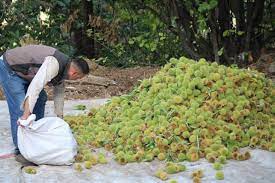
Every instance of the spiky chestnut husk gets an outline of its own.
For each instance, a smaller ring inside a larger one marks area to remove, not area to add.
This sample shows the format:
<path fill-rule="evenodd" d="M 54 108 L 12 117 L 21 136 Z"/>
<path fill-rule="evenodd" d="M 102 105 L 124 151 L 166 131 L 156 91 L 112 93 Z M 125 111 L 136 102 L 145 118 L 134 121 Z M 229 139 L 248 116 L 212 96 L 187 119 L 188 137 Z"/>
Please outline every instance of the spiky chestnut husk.
<path fill-rule="evenodd" d="M 178 183 L 178 181 L 176 180 L 170 180 L 169 183 Z"/>
<path fill-rule="evenodd" d="M 198 175 L 197 171 L 193 171 L 195 172 L 192 172 L 191 176 L 192 178 L 197 177 L 198 177 Z"/>
<path fill-rule="evenodd" d="M 239 152 L 233 152 L 232 155 L 232 159 L 237 160 L 239 155 Z"/>
<path fill-rule="evenodd" d="M 133 157 L 136 162 L 140 162 L 143 158 L 143 156 L 137 153 L 133 155 Z M 127 163 L 127 158 L 126 161 Z M 122 160 L 123 160 L 123 159 L 122 158 Z"/>
<path fill-rule="evenodd" d="M 226 157 L 226 159 L 232 159 L 232 152 L 230 151 L 228 151 L 228 153 Z"/>
<path fill-rule="evenodd" d="M 267 142 L 267 145 L 268 149 L 272 148 L 272 143 L 271 142 Z"/>
<path fill-rule="evenodd" d="M 234 133 L 230 133 L 229 138 L 231 140 L 236 140 L 236 134 Z"/>
<path fill-rule="evenodd" d="M 260 148 L 264 150 L 268 150 L 269 149 L 268 144 L 267 142 L 264 142 L 260 144 Z"/>
<path fill-rule="evenodd" d="M 193 143 L 197 141 L 197 136 L 195 135 L 191 135 L 189 138 L 189 142 Z"/>
<path fill-rule="evenodd" d="M 133 162 L 135 162 L 136 161 L 134 155 L 132 154 L 126 154 L 125 157 L 126 157 L 126 161 L 130 163 Z"/>
<path fill-rule="evenodd" d="M 203 171 L 201 170 L 195 170 L 197 171 L 192 172 L 192 177 L 195 178 L 195 177 L 202 178 L 203 176 Z"/>
<path fill-rule="evenodd" d="M 160 152 L 159 148 L 154 148 L 152 152 L 154 156 L 158 156 L 160 153 Z"/>
<path fill-rule="evenodd" d="M 219 162 L 223 164 L 227 163 L 226 162 L 226 157 L 224 156 L 219 156 L 218 159 Z"/>
<path fill-rule="evenodd" d="M 219 144 L 213 144 L 209 147 L 214 151 L 218 151 L 221 147 L 221 145 Z"/>
<path fill-rule="evenodd" d="M 189 155 L 191 153 L 197 153 L 198 152 L 198 148 L 195 146 L 191 146 L 188 151 Z"/>
<path fill-rule="evenodd" d="M 223 180 L 224 178 L 224 173 L 221 171 L 217 171 L 215 175 L 215 178 L 218 180 Z"/>
<path fill-rule="evenodd" d="M 202 170 L 198 170 L 197 173 L 198 177 L 202 178 L 203 176 L 203 171 Z"/>
<path fill-rule="evenodd" d="M 240 142 L 240 147 L 245 147 L 249 146 L 250 142 L 249 140 L 242 140 L 241 144 Z"/>
<path fill-rule="evenodd" d="M 112 149 L 112 145 L 110 144 L 105 144 L 104 147 L 107 151 L 111 151 Z"/>
<path fill-rule="evenodd" d="M 163 181 L 168 179 L 168 174 L 162 170 L 158 170 L 155 175 L 157 177 L 162 180 L 163 180 Z"/>
<path fill-rule="evenodd" d="M 208 147 L 204 149 L 204 152 L 207 154 L 211 154 L 212 153 L 212 149 Z"/>
<path fill-rule="evenodd" d="M 115 159 L 117 160 L 117 162 L 122 165 L 128 164 L 126 163 L 128 162 L 127 159 L 124 157 L 119 157 Z"/>
<path fill-rule="evenodd" d="M 159 153 L 157 157 L 160 161 L 161 161 L 165 160 L 166 156 L 164 153 Z"/>
<path fill-rule="evenodd" d="M 269 139 L 270 133 L 266 130 L 262 130 L 260 134 L 260 139 Z"/>
<path fill-rule="evenodd" d="M 247 160 L 251 158 L 251 155 L 249 151 L 247 151 L 244 153 L 244 157 L 246 161 Z"/>
<path fill-rule="evenodd" d="M 169 165 L 168 164 L 165 168 L 165 171 L 169 174 L 174 174 L 178 172 L 177 170 L 177 166 L 173 164 Z"/>
<path fill-rule="evenodd" d="M 153 160 L 154 158 L 154 157 L 153 153 L 148 153 L 144 155 L 146 156 L 144 157 L 146 162 L 147 160 L 149 162 Z"/>
<path fill-rule="evenodd" d="M 104 154 L 100 153 L 98 156 L 98 162 L 101 164 L 106 164 L 107 162 L 106 158 L 105 158 Z"/>
<path fill-rule="evenodd" d="M 239 151 L 239 147 L 237 146 L 233 146 L 232 149 L 233 152 L 235 152 Z"/>
<path fill-rule="evenodd" d="M 167 139 L 163 139 L 162 142 L 163 147 L 164 146 L 168 146 L 169 142 Z"/>
<path fill-rule="evenodd" d="M 254 143 L 250 142 L 249 147 L 254 149 L 254 147 L 255 149 L 257 145 L 255 144 L 257 143 Z"/>
<path fill-rule="evenodd" d="M 174 131 L 174 134 L 179 136 L 181 134 L 181 130 L 178 128 L 177 127 Z"/>
<path fill-rule="evenodd" d="M 89 161 L 91 159 L 92 155 L 92 153 L 90 152 L 86 152 L 84 155 L 84 159 L 85 161 Z"/>
<path fill-rule="evenodd" d="M 171 143 L 170 146 L 170 148 L 172 152 L 176 152 L 178 149 L 178 147 L 176 143 Z"/>
<path fill-rule="evenodd" d="M 81 164 L 79 163 L 75 163 L 74 165 L 74 169 L 79 172 L 82 172 L 83 170 L 83 168 Z"/>
<path fill-rule="evenodd" d="M 272 143 L 272 145 L 269 149 L 269 151 L 274 152 L 275 152 L 275 143 Z"/>
<path fill-rule="evenodd" d="M 97 156 L 93 154 L 88 161 L 89 161 L 93 164 L 91 165 L 96 165 L 98 162 L 98 157 Z"/>
<path fill-rule="evenodd" d="M 182 153 L 179 153 L 177 159 L 178 157 L 178 161 L 181 161 L 179 162 L 186 160 L 186 154 Z"/>
<path fill-rule="evenodd" d="M 207 154 L 203 151 L 199 151 L 199 158 L 204 158 L 206 155 Z"/>
<path fill-rule="evenodd" d="M 78 162 L 83 162 L 84 160 L 84 156 L 82 154 L 78 154 L 75 156 L 75 160 Z"/>
<path fill-rule="evenodd" d="M 218 162 L 216 162 L 213 164 L 213 168 L 216 170 L 221 170 L 222 168 L 222 164 Z"/>
<path fill-rule="evenodd" d="M 77 120 L 73 119 L 80 124 L 81 128 L 77 128 L 77 134 L 84 137 L 80 138 L 84 145 L 96 144 L 100 146 L 103 141 L 109 141 L 117 151 L 113 152 L 132 150 L 134 152 L 140 148 L 146 148 L 146 151 L 151 151 L 153 147 L 146 147 L 141 142 L 142 137 L 147 136 L 154 140 L 156 138 L 149 135 L 153 130 L 156 136 L 160 136 L 168 141 L 168 145 L 183 138 L 182 134 L 178 136 L 173 133 L 176 128 L 180 128 L 181 132 L 189 130 L 190 134 L 199 136 L 198 143 L 205 138 L 215 139 L 211 144 L 216 143 L 220 143 L 229 148 L 229 153 L 223 155 L 230 159 L 232 150 L 227 144 L 234 144 L 238 141 L 237 146 L 242 147 L 247 146 L 247 142 L 252 136 L 246 134 L 250 137 L 246 140 L 241 133 L 247 132 L 242 129 L 248 129 L 253 125 L 260 131 L 264 130 L 271 125 L 267 124 L 256 124 L 249 121 L 258 120 L 265 121 L 269 123 L 273 121 L 270 115 L 270 110 L 272 99 L 270 92 L 265 91 L 274 90 L 271 84 L 265 87 L 265 79 L 262 75 L 254 74 L 254 71 L 243 71 L 236 68 L 229 68 L 222 66 L 217 66 L 213 67 L 209 64 L 201 65 L 182 57 L 179 61 L 175 58 L 172 64 L 155 77 L 150 80 L 150 88 L 144 89 L 147 85 L 149 88 L 148 82 L 144 84 L 131 94 L 131 98 L 125 97 L 118 97 L 120 102 L 112 102 L 102 109 L 96 111 L 92 118 L 81 117 Z M 135 131 L 140 131 L 138 135 L 130 135 L 134 142 L 139 142 L 134 144 L 124 144 L 128 139 L 133 127 L 144 122 L 143 116 L 154 115 L 155 120 L 150 120 L 140 128 Z M 170 147 L 166 145 L 166 140 L 161 140 L 155 144 L 162 152 L 166 153 L 171 151 Z M 217 72 L 222 76 L 219 80 L 214 82 L 209 79 L 209 73 L 215 73 L 217 68 L 225 71 Z M 206 122 L 206 127 L 208 131 L 200 134 L 194 133 L 194 127 L 200 127 L 202 121 Z M 229 138 L 225 138 L 221 130 L 223 130 L 227 133 L 236 133 L 236 140 L 226 143 Z M 266 96 L 260 100 L 254 96 L 256 90 L 263 91 Z M 171 102 L 174 96 L 179 96 L 183 99 L 180 104 L 174 105 Z M 177 150 L 186 154 L 186 149 L 190 149 L 189 138 L 184 138 L 187 143 L 185 150 Z M 116 135 L 115 133 L 119 133 L 122 143 L 113 143 Z M 154 131 L 154 127 L 157 123 L 162 127 L 162 131 Z M 222 116 L 219 112 L 222 108 L 226 110 L 226 116 Z M 215 127 L 211 128 L 212 122 L 218 120 L 219 124 Z M 205 148 L 209 147 L 198 144 L 203 151 L 208 154 Z M 93 139 L 87 140 L 86 134 L 93 134 Z M 170 108 L 176 110 L 171 115 L 167 115 Z M 177 94 L 181 87 L 188 90 Z M 181 128 L 181 122 L 186 123 L 186 128 Z M 204 96 L 209 89 L 216 90 Z M 223 154 L 219 149 L 216 158 Z M 138 161 L 144 160 L 144 156 L 140 156 Z M 256 135 L 260 138 L 262 133 L 257 132 Z M 147 111 L 141 110 L 146 104 Z M 89 128 L 85 129 L 83 123 L 87 124 Z M 204 67 L 203 72 L 199 71 L 202 66 Z M 191 79 L 195 72 L 197 77 Z M 155 95 L 151 90 L 155 87 Z M 107 132 L 105 136 L 103 132 L 102 134 L 103 129 Z M 258 79 L 262 86 L 258 86 Z M 110 130 L 108 125 L 108 124 L 112 124 Z M 94 125 L 89 125 L 89 120 Z M 249 79 L 253 74 L 253 80 Z M 164 83 L 172 81 L 176 83 Z M 140 100 L 132 100 L 137 97 Z M 165 98 L 165 102 L 159 100 Z M 125 125 L 125 122 L 129 123 L 131 125 Z M 194 141 L 192 145 L 198 145 Z M 236 116 L 240 117 L 235 121 Z M 173 121 L 173 125 L 168 124 Z M 220 139 L 214 137 L 218 135 Z M 122 146 L 118 150 L 117 146 Z M 173 159 L 177 160 L 177 155 Z M 127 128 L 123 126 L 132 126 Z M 162 116 L 161 120 L 157 119 Z M 229 118 L 234 115 L 233 119 Z M 152 110 L 147 107 L 154 108 Z M 270 135 L 274 135 L 274 131 Z M 269 149 L 272 146 L 268 145 Z M 175 139 L 171 138 L 173 135 Z M 248 92 L 249 95 L 245 96 Z"/>
<path fill-rule="evenodd" d="M 159 178 L 160 173 L 164 171 L 160 169 L 158 169 L 155 173 L 154 175 Z"/>
<path fill-rule="evenodd" d="M 216 157 L 211 153 L 210 153 L 206 155 L 206 160 L 207 158 L 208 162 L 213 163 L 216 161 Z"/>
<path fill-rule="evenodd" d="M 193 179 L 193 183 L 201 183 L 201 178 L 197 177 L 194 177 Z"/>
<path fill-rule="evenodd" d="M 251 143 L 256 144 L 258 143 L 259 139 L 256 137 L 252 137 L 250 141 Z"/>
<path fill-rule="evenodd" d="M 176 167 L 177 172 L 181 172 L 186 170 L 186 166 L 181 164 L 177 164 Z"/>
<path fill-rule="evenodd" d="M 241 161 L 245 160 L 245 158 L 244 154 L 239 153 L 237 157 L 237 160 Z"/>
<path fill-rule="evenodd" d="M 86 169 L 90 169 L 92 166 L 92 162 L 90 161 L 86 161 L 85 160 L 84 165 Z"/>
<path fill-rule="evenodd" d="M 25 173 L 32 174 L 36 174 L 37 172 L 35 168 L 33 167 L 27 166 L 29 167 L 24 167 L 24 169 Z"/>
<path fill-rule="evenodd" d="M 192 162 L 194 162 L 198 160 L 199 160 L 199 154 L 195 152 L 191 152 L 193 153 L 187 153 L 186 155 L 188 160 Z"/>

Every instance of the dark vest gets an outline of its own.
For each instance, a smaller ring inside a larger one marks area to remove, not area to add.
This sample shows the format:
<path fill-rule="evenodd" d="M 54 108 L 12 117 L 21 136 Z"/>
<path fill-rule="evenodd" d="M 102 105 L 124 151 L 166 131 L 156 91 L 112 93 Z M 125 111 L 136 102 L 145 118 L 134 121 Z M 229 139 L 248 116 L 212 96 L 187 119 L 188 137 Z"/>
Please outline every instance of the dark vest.
<path fill-rule="evenodd" d="M 47 56 L 52 56 L 56 58 L 59 64 L 59 68 L 58 75 L 52 79 L 49 83 L 53 85 L 57 85 L 61 83 L 64 78 L 69 62 L 69 57 L 63 53 L 56 49 L 52 47 L 41 45 L 29 45 L 27 46 L 19 47 L 12 49 L 6 51 L 3 55 L 4 60 L 8 63 L 12 70 L 16 72 L 19 76 L 26 80 L 31 81 L 34 77 Z"/>

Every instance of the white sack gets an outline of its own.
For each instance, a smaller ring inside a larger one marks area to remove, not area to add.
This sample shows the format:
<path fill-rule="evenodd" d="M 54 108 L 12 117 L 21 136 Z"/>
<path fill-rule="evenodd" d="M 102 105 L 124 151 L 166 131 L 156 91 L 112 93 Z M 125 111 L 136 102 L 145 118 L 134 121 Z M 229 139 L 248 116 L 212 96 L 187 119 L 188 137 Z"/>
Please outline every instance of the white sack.
<path fill-rule="evenodd" d="M 65 165 L 69 165 L 73 163 L 74 157 L 77 153 L 77 144 L 74 138 L 69 126 L 65 121 L 60 118 L 56 117 L 46 117 L 39 120 L 35 121 L 36 116 L 32 113 L 27 120 L 19 120 L 19 124 L 17 133 L 18 137 L 18 146 L 21 153 L 27 160 L 36 164 Z"/>

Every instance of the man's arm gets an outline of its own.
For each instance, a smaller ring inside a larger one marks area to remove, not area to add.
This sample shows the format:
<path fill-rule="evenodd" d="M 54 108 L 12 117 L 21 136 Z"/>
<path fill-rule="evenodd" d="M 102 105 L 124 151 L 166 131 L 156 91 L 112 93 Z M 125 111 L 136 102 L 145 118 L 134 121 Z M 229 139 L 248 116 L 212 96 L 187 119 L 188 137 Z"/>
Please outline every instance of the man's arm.
<path fill-rule="evenodd" d="M 55 113 L 58 117 L 63 118 L 63 113 L 64 101 L 64 97 L 65 87 L 64 80 L 61 84 L 54 87 L 54 101 Z"/>
<path fill-rule="evenodd" d="M 27 119 L 29 115 L 33 112 L 34 107 L 41 91 L 47 83 L 53 79 L 58 73 L 59 68 L 59 64 L 55 57 L 51 56 L 47 56 L 49 57 L 46 57 L 44 62 L 41 66 L 33 79 L 30 84 L 27 91 L 25 98 L 21 107 L 24 111 L 23 115 L 20 119 Z"/>
<path fill-rule="evenodd" d="M 29 99 L 27 99 L 29 98 L 25 99 L 24 110 L 24 112 L 21 118 L 22 119 L 24 120 L 28 118 L 28 117 L 31 113 L 29 107 Z"/>

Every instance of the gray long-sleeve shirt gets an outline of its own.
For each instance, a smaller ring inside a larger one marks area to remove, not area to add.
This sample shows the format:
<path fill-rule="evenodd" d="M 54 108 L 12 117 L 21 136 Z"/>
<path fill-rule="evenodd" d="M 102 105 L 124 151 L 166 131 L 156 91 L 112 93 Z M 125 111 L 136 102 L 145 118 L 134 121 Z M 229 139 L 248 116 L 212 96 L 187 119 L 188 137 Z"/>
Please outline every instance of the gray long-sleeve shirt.
<path fill-rule="evenodd" d="M 33 79 L 30 84 L 27 91 L 24 102 L 21 106 L 22 109 L 23 107 L 25 102 L 28 97 L 29 105 L 29 109 L 32 114 L 35 105 L 40 93 L 47 83 L 52 80 L 55 76 L 57 76 L 59 69 L 59 64 L 56 58 L 52 56 L 49 56 L 45 58 L 45 60 L 41 66 Z M 64 86 L 64 80 L 60 85 L 54 86 L 54 100 L 55 112 L 57 116 L 61 117 L 63 116 L 64 96 L 65 87 Z"/>

